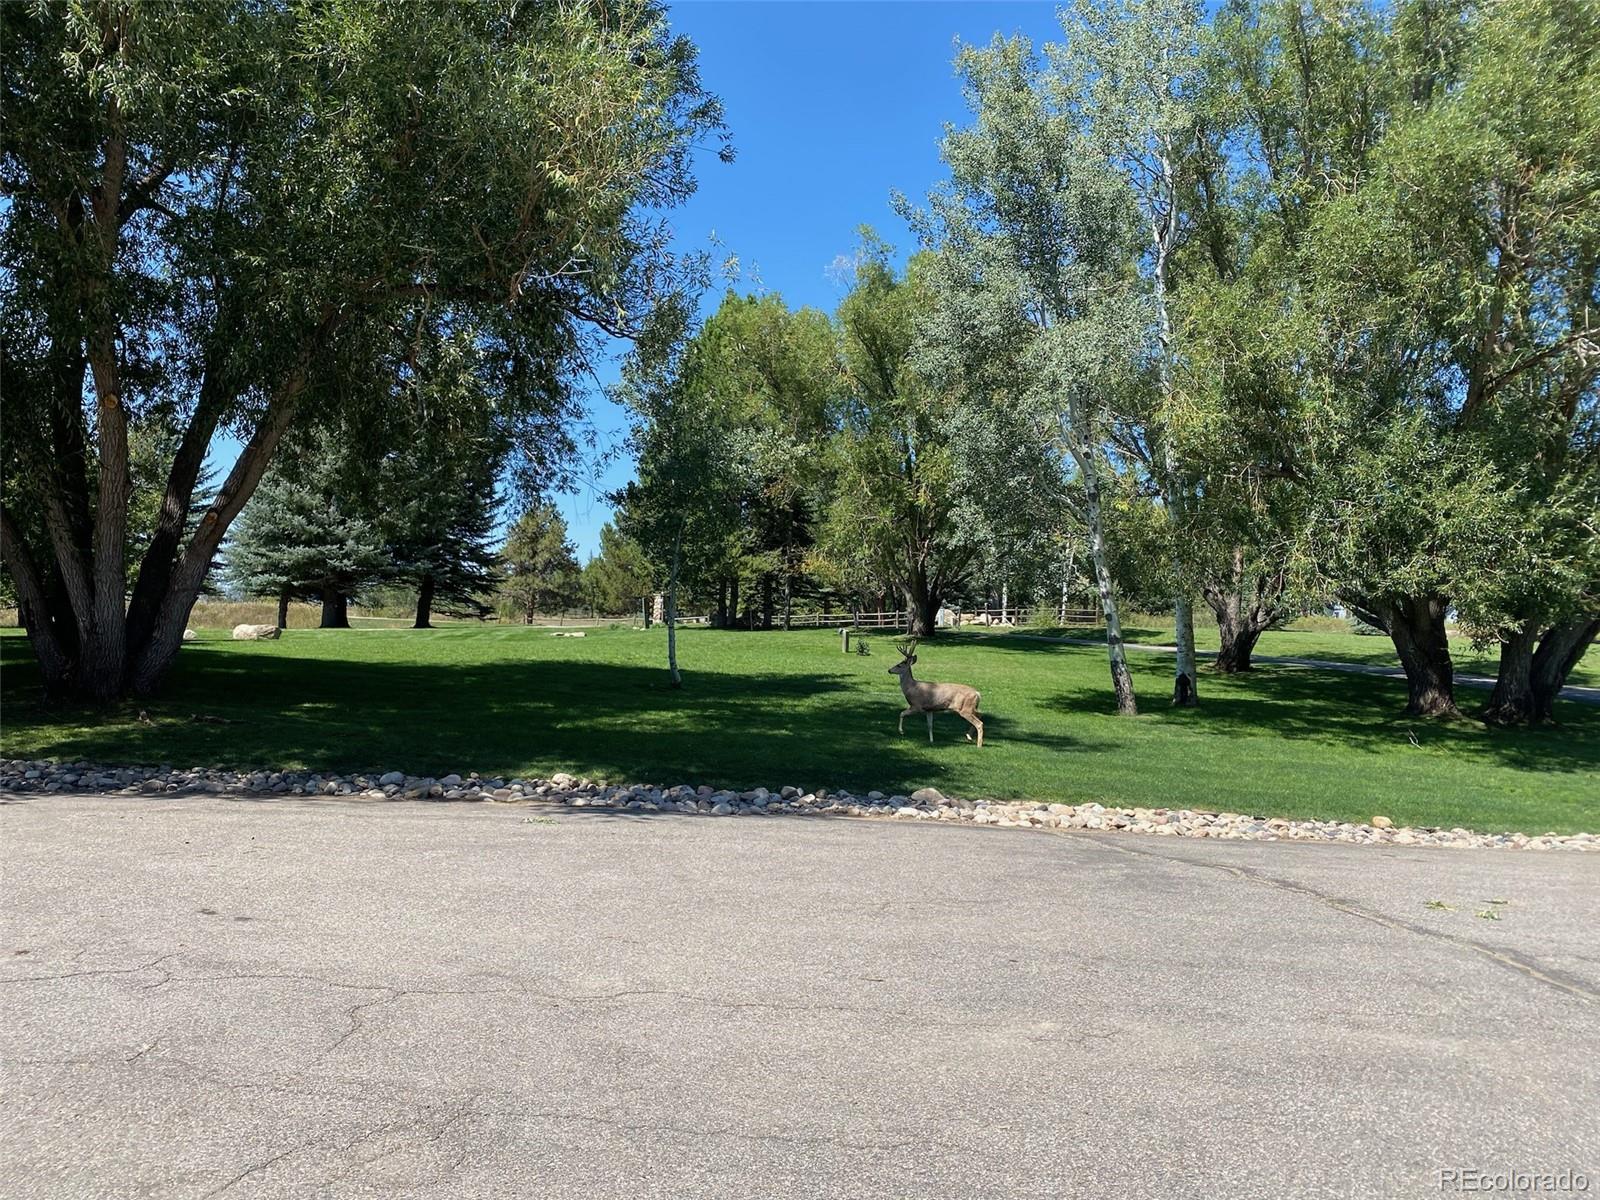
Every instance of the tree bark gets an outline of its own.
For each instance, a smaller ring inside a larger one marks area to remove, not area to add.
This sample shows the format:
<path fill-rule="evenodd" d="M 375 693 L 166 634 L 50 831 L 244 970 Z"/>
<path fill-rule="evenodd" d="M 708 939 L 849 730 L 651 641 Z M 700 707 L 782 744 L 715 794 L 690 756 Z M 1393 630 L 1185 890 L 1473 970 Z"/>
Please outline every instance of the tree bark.
<path fill-rule="evenodd" d="M 1192 601 L 1187 594 L 1181 593 L 1175 599 L 1176 666 L 1172 704 L 1181 707 L 1194 707 L 1198 705 L 1196 656 Z"/>
<path fill-rule="evenodd" d="M 254 491 L 297 410 L 312 361 L 339 320 L 336 315 L 327 312 L 321 325 L 307 336 L 281 387 L 273 396 L 262 419 L 198 525 L 168 583 L 149 636 L 142 647 L 130 647 L 134 657 L 129 683 L 134 694 L 146 695 L 156 690 L 182 644 L 182 634 L 210 565 L 230 525 Z"/>
<path fill-rule="evenodd" d="M 1510 725 L 1534 722 L 1535 701 L 1532 679 L 1533 654 L 1539 638 L 1539 623 L 1529 620 L 1501 641 L 1498 670 L 1495 685 L 1482 714 L 1484 720 L 1492 724 Z"/>
<path fill-rule="evenodd" d="M 1079 468 L 1084 488 L 1086 513 L 1088 520 L 1091 553 L 1097 590 L 1106 623 L 1109 665 L 1119 715 L 1137 715 L 1137 703 L 1133 685 L 1127 665 L 1115 595 L 1108 567 L 1108 557 L 1105 543 L 1098 468 L 1078 400 L 1074 398 L 1069 407 L 1067 438 L 1069 448 Z"/>
<path fill-rule="evenodd" d="M 1555 625 L 1545 636 L 1533 656 L 1531 671 L 1535 721 L 1553 720 L 1555 702 L 1570 673 L 1582 659 L 1600 632 L 1600 615 L 1572 620 Z"/>
<path fill-rule="evenodd" d="M 64 648 L 49 616 L 50 609 L 39 572 L 8 509 L 0 503 L 0 555 L 14 584 L 30 643 L 41 668 L 46 694 L 54 698 L 71 692 L 71 659 Z"/>
<path fill-rule="evenodd" d="M 938 634 L 937 615 L 943 601 L 941 590 L 920 566 L 910 572 L 905 589 L 906 594 L 908 625 L 908 636 L 923 638 L 933 638 Z"/>
<path fill-rule="evenodd" d="M 415 622 L 413 628 L 420 629 L 432 629 L 430 618 L 435 591 L 435 577 L 430 573 L 424 573 L 419 583 Z"/>
<path fill-rule="evenodd" d="M 1280 604 L 1286 581 L 1284 571 L 1256 578 L 1251 605 L 1246 609 L 1244 602 L 1247 579 L 1244 567 L 1242 546 L 1234 546 L 1230 576 L 1222 582 L 1208 582 L 1201 587 L 1202 595 L 1215 615 L 1219 629 L 1220 647 L 1213 669 L 1222 675 L 1252 671 L 1251 656 L 1260 636 L 1281 615 Z"/>
<path fill-rule="evenodd" d="M 131 646 L 142 647 L 152 634 L 162 602 L 178 562 L 177 552 L 192 504 L 194 489 L 226 398 L 216 370 L 208 368 L 196 407 L 185 429 L 168 476 L 157 524 L 139 567 L 138 576 L 128 608 L 128 639 Z"/>
<path fill-rule="evenodd" d="M 674 537 L 667 592 L 664 607 L 664 615 L 667 631 L 669 677 L 672 687 L 681 689 L 682 683 L 677 661 L 676 638 L 677 605 L 676 601 L 679 572 L 680 568 L 682 531 L 680 526 Z"/>
<path fill-rule="evenodd" d="M 283 630 L 287 628 L 288 612 L 290 600 L 290 589 L 286 584 L 280 591 L 278 602 L 276 624 L 278 629 Z"/>
<path fill-rule="evenodd" d="M 761 626 L 763 630 L 770 631 L 773 627 L 773 622 L 775 607 L 773 576 L 769 573 L 762 577 L 761 618 Z"/>
<path fill-rule="evenodd" d="M 321 600 L 322 604 L 319 628 L 349 628 L 348 611 L 348 598 L 339 590 L 330 587 L 323 590 Z"/>
<path fill-rule="evenodd" d="M 1453 667 L 1445 621 L 1449 601 L 1438 593 L 1385 599 L 1365 606 L 1379 619 L 1390 635 L 1405 673 L 1408 686 L 1407 714 L 1424 717 L 1446 717 L 1458 715 L 1453 693 Z"/>

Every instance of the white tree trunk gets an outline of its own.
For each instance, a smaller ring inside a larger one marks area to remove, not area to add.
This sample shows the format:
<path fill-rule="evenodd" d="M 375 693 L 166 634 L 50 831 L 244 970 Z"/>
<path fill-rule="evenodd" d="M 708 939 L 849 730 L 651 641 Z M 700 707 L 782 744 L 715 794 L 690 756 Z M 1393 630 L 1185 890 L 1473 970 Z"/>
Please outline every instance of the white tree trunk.
<path fill-rule="evenodd" d="M 1137 715 L 1137 705 L 1133 685 L 1126 661 L 1116 600 L 1108 567 L 1101 507 L 1099 472 L 1080 403 L 1074 398 L 1069 405 L 1067 440 L 1083 481 L 1089 530 L 1090 547 L 1097 589 L 1106 624 L 1109 664 L 1119 715 Z"/>
<path fill-rule="evenodd" d="M 681 687 L 681 678 L 678 667 L 676 649 L 676 626 L 677 614 L 676 595 L 681 555 L 681 528 L 674 538 L 672 558 L 670 568 L 667 594 L 665 599 L 664 618 L 667 630 L 668 659 L 670 680 L 674 688 Z"/>

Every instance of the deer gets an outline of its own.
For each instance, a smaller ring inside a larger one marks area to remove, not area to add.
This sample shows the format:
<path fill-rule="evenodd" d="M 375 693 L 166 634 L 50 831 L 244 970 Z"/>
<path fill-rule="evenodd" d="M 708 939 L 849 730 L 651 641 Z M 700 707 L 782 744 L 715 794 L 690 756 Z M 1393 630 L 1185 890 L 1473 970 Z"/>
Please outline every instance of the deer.
<path fill-rule="evenodd" d="M 968 722 L 976 732 L 976 744 L 980 749 L 983 744 L 983 724 L 978 714 L 981 694 L 968 685 L 915 680 L 911 669 L 917 661 L 916 648 L 918 640 L 913 638 L 909 643 L 895 643 L 902 659 L 887 672 L 899 677 L 902 691 L 908 706 L 899 715 L 899 732 L 904 735 L 904 717 L 921 712 L 927 716 L 929 740 L 933 744 L 933 719 L 937 712 L 952 711 Z M 972 733 L 967 733 L 966 740 L 972 740 Z"/>

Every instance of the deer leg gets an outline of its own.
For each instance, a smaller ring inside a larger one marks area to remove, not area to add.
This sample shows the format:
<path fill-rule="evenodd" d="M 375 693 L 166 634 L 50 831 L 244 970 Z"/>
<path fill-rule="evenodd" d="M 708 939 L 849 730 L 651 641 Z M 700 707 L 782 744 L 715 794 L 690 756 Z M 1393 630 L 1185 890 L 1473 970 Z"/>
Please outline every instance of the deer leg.
<path fill-rule="evenodd" d="M 933 732 L 934 716 L 934 712 L 930 710 L 926 712 L 928 731 L 930 746 L 934 741 Z"/>
<path fill-rule="evenodd" d="M 908 707 L 901 712 L 899 719 L 899 732 L 903 737 L 904 731 L 904 718 L 908 715 L 914 715 L 918 710 L 914 708 Z"/>
<path fill-rule="evenodd" d="M 976 744 L 980 749 L 983 743 L 983 722 L 977 717 L 976 713 L 970 714 L 963 712 L 960 715 L 973 727 L 977 735 Z M 972 735 L 969 733 L 966 739 L 971 740 Z"/>

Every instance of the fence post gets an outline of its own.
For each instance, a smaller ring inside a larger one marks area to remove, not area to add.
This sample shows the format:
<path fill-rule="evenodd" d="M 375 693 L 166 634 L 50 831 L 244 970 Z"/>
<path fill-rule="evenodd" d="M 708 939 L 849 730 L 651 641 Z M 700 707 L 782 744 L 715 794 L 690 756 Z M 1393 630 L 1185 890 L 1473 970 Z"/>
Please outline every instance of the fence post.
<path fill-rule="evenodd" d="M 848 654 L 850 647 L 850 639 L 851 631 L 849 627 L 841 627 L 841 647 L 842 653 Z"/>

